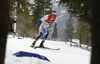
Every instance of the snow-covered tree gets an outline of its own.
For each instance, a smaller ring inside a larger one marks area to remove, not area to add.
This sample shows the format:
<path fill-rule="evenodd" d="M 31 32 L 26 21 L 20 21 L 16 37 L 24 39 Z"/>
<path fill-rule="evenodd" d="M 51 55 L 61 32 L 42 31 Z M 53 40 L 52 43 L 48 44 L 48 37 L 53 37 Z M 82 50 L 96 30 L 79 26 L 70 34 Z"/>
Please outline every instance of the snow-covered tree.
<path fill-rule="evenodd" d="M 72 39 L 74 37 L 74 33 L 73 20 L 71 16 L 66 23 L 65 26 L 66 26 L 65 31 L 65 36 L 66 40 Z"/>
<path fill-rule="evenodd" d="M 58 33 L 57 30 L 57 23 L 55 23 L 53 32 L 52 37 L 55 41 L 56 40 L 58 36 L 57 33 Z"/>

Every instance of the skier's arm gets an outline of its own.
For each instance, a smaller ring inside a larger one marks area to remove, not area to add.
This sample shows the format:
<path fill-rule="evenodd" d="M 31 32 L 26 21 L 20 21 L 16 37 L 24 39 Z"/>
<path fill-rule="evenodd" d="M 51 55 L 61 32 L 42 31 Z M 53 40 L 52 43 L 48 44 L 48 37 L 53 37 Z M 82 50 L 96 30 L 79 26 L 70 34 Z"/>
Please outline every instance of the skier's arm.
<path fill-rule="evenodd" d="M 38 22 L 39 23 L 35 26 L 40 26 L 42 22 L 41 18 Z"/>
<path fill-rule="evenodd" d="M 40 19 L 38 22 L 38 24 L 36 24 L 36 26 L 32 29 L 34 29 L 40 26 L 42 22 Z"/>
<path fill-rule="evenodd" d="M 40 19 L 38 23 L 33 29 L 34 29 L 38 27 L 38 25 L 39 27 L 42 22 Z"/>
<path fill-rule="evenodd" d="M 47 19 L 48 17 L 48 15 L 46 15 L 39 20 L 37 25 L 35 26 L 40 26 L 42 22 L 43 21 Z"/>
<path fill-rule="evenodd" d="M 43 21 L 45 20 L 48 19 L 48 15 L 46 15 L 40 19 Z"/>

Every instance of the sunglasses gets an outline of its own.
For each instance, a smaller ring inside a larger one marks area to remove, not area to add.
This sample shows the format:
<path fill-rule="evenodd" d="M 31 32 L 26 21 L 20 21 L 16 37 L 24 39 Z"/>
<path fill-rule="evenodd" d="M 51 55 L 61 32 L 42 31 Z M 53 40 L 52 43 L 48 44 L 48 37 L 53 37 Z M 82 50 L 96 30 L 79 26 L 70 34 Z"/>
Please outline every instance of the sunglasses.
<path fill-rule="evenodd" d="M 57 15 L 53 14 L 51 14 L 55 16 L 53 17 L 57 17 Z"/>

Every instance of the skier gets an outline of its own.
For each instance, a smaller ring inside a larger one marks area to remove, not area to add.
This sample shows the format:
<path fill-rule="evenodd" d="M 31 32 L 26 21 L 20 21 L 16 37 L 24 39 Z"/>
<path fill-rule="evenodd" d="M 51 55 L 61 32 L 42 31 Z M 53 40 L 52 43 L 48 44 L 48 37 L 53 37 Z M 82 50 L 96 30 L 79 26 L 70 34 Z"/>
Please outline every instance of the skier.
<path fill-rule="evenodd" d="M 47 38 L 49 34 L 49 24 L 54 23 L 56 21 L 56 17 L 57 17 L 56 11 L 54 11 L 50 14 L 46 15 L 39 20 L 38 23 L 34 28 L 38 27 L 39 25 L 39 33 L 33 42 L 31 46 L 31 47 L 35 47 L 34 46 L 43 33 L 44 30 L 45 35 L 42 40 L 41 45 L 40 43 L 39 47 L 44 47 L 43 43 L 44 43 Z"/>

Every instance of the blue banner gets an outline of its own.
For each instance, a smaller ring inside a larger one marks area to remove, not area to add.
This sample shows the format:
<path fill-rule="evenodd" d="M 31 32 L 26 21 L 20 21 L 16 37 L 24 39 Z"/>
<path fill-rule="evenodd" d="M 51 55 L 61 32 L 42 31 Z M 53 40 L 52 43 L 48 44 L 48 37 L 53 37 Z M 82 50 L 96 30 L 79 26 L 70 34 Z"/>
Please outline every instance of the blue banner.
<path fill-rule="evenodd" d="M 37 58 L 51 62 L 49 61 L 51 60 L 48 60 L 45 56 L 34 53 L 27 52 L 23 51 L 19 51 L 19 52 L 12 54 L 18 57 L 33 57 Z"/>

